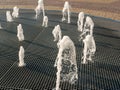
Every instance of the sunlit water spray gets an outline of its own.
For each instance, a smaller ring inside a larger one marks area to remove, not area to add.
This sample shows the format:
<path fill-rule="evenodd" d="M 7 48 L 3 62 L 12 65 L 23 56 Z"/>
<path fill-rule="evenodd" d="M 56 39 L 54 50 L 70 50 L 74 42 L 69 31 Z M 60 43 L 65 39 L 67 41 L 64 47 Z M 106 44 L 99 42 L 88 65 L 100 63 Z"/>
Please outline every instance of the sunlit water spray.
<path fill-rule="evenodd" d="M 85 26 L 84 24 L 84 29 L 89 30 L 90 35 L 93 35 L 94 23 L 91 17 L 87 16 L 86 19 Z"/>
<path fill-rule="evenodd" d="M 45 16 L 44 15 L 43 20 L 42 26 L 44 27 L 48 27 L 48 18 L 49 17 Z"/>
<path fill-rule="evenodd" d="M 20 46 L 19 55 L 18 53 L 19 59 L 18 67 L 19 65 L 19 67 L 23 67 L 27 65 L 24 63 L 24 54 L 25 52 L 23 46 Z"/>
<path fill-rule="evenodd" d="M 83 55 L 82 60 L 83 58 L 82 64 L 86 64 L 88 60 L 91 61 L 92 61 L 92 56 L 95 54 L 96 50 L 96 46 L 94 38 L 92 35 L 88 35 L 84 38 L 86 39 L 83 39 L 84 47 L 83 51 Z"/>
<path fill-rule="evenodd" d="M 83 39 L 88 35 L 94 36 L 93 35 L 94 23 L 91 17 L 87 16 L 85 22 L 83 30 L 80 36 L 80 40 Z"/>
<path fill-rule="evenodd" d="M 78 19 L 77 23 L 78 27 L 78 31 L 82 32 L 83 31 L 83 27 L 84 23 L 83 25 L 84 17 L 84 12 L 80 12 L 78 15 Z"/>
<path fill-rule="evenodd" d="M 72 22 L 70 20 L 70 9 L 71 7 L 68 1 L 67 0 L 64 4 L 63 11 L 62 9 L 63 18 L 62 16 L 62 21 L 65 21 L 67 19 L 64 17 L 68 16 L 68 23 Z"/>
<path fill-rule="evenodd" d="M 20 23 L 17 27 L 17 36 L 19 41 L 23 41 L 24 39 L 23 29 L 21 24 Z"/>
<path fill-rule="evenodd" d="M 45 16 L 44 5 L 44 4 L 43 0 L 38 0 L 38 4 L 36 8 L 35 9 L 36 14 L 35 17 L 37 19 L 41 12 L 42 10 L 43 14 L 43 18 Z"/>
<path fill-rule="evenodd" d="M 59 50 L 54 66 L 57 67 L 57 71 L 56 76 L 57 74 L 56 86 L 55 90 L 60 90 L 60 81 L 64 82 L 65 81 L 69 82 L 69 83 L 73 84 L 77 81 L 78 77 L 77 70 L 76 55 L 76 52 L 75 47 L 73 42 L 68 36 L 64 36 L 60 42 L 59 45 Z"/>
<path fill-rule="evenodd" d="M 56 25 L 53 30 L 52 33 L 54 37 L 54 41 L 57 41 L 57 45 L 59 43 L 62 38 L 62 35 L 60 25 Z"/>
<path fill-rule="evenodd" d="M 13 18 L 18 18 L 19 16 L 19 9 L 16 5 L 14 8 L 13 6 L 13 10 L 12 14 Z"/>
<path fill-rule="evenodd" d="M 82 64 L 85 64 L 89 61 L 93 61 L 92 58 L 93 54 L 94 55 L 96 51 L 96 46 L 95 41 L 93 35 L 94 22 L 93 21 L 91 17 L 87 16 L 85 22 L 83 30 L 80 36 L 80 40 L 82 40 L 84 45 L 83 50 L 83 52 L 82 61 L 83 59 Z"/>
<path fill-rule="evenodd" d="M 7 22 L 12 22 L 13 20 L 12 16 L 10 12 L 11 11 L 6 11 L 6 16 Z"/>

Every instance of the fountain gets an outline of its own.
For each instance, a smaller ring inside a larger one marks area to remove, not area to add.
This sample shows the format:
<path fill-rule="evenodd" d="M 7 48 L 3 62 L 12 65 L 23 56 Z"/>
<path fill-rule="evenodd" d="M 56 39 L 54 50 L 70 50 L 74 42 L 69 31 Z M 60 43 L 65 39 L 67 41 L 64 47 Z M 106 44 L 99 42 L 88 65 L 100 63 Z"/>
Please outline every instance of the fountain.
<path fill-rule="evenodd" d="M 88 60 L 91 61 L 92 61 L 92 56 L 95 54 L 96 50 L 96 46 L 94 38 L 92 35 L 88 35 L 84 38 L 86 39 L 83 39 L 84 47 L 83 51 L 83 55 L 82 60 L 83 58 L 82 64 L 86 64 Z"/>
<path fill-rule="evenodd" d="M 19 55 L 18 54 L 19 58 L 19 62 L 18 66 L 21 67 L 27 66 L 26 65 L 24 62 L 24 50 L 23 46 L 20 46 Z"/>
<path fill-rule="evenodd" d="M 16 5 L 14 8 L 13 6 L 13 11 L 12 15 L 14 18 L 18 18 L 19 16 L 19 9 Z"/>
<path fill-rule="evenodd" d="M 60 81 L 64 81 L 62 82 L 66 81 L 72 84 L 73 84 L 77 81 L 78 77 L 77 70 L 76 55 L 76 52 L 75 47 L 73 42 L 68 36 L 64 36 L 60 42 L 59 45 L 59 51 L 55 62 L 54 67 L 57 67 L 57 71 L 56 76 L 57 74 L 56 86 L 55 90 L 60 90 L 59 85 L 60 87 Z"/>
<path fill-rule="evenodd" d="M 60 25 L 56 25 L 53 30 L 52 33 L 54 37 L 54 41 L 60 41 L 62 37 L 62 35 Z"/>
<path fill-rule="evenodd" d="M 94 35 L 93 34 L 94 23 L 91 17 L 87 16 L 86 19 L 85 25 L 84 26 L 84 30 L 87 30 L 85 31 L 89 30 L 90 35 Z"/>
<path fill-rule="evenodd" d="M 43 20 L 42 26 L 47 27 L 48 27 L 48 18 L 49 17 L 45 16 L 44 15 Z"/>
<path fill-rule="evenodd" d="M 88 15 L 86 18 L 86 20 L 84 25 L 84 29 L 82 30 L 82 34 L 80 36 L 80 41 L 83 40 L 84 47 L 83 50 L 83 55 L 82 60 L 83 58 L 82 64 L 86 64 L 88 60 L 91 61 L 92 61 L 92 56 L 95 54 L 96 50 L 96 46 L 95 41 L 93 35 L 94 22 L 93 21 Z"/>
<path fill-rule="evenodd" d="M 78 31 L 82 32 L 83 30 L 83 26 L 84 16 L 84 12 L 80 12 L 78 16 L 78 20 L 77 23 L 78 27 Z"/>
<path fill-rule="evenodd" d="M 56 25 L 53 30 L 52 33 L 54 37 L 54 41 L 58 41 L 57 46 L 58 44 L 62 38 L 62 35 L 60 25 Z"/>
<path fill-rule="evenodd" d="M 63 11 L 62 9 L 63 18 L 62 16 L 62 21 L 65 21 L 67 19 L 65 18 L 67 14 L 68 16 L 68 23 L 72 22 L 70 20 L 70 8 L 71 8 L 68 1 L 67 0 L 64 4 Z"/>
<path fill-rule="evenodd" d="M 45 16 L 44 5 L 43 0 L 38 0 L 38 5 L 35 9 L 36 14 L 35 18 L 37 19 L 41 12 L 42 10 L 43 14 L 43 18 Z"/>
<path fill-rule="evenodd" d="M 87 16 L 86 19 L 84 26 L 84 28 L 81 35 L 80 36 L 80 40 L 86 37 L 87 34 L 88 36 L 88 34 L 92 36 L 93 36 L 93 33 L 94 23 L 91 17 Z"/>
<path fill-rule="evenodd" d="M 20 23 L 17 27 L 17 36 L 19 41 L 23 41 L 24 39 L 23 29 L 21 24 Z"/>
<path fill-rule="evenodd" d="M 7 22 L 12 22 L 13 20 L 12 16 L 11 15 L 10 11 L 6 11 L 6 16 Z"/>

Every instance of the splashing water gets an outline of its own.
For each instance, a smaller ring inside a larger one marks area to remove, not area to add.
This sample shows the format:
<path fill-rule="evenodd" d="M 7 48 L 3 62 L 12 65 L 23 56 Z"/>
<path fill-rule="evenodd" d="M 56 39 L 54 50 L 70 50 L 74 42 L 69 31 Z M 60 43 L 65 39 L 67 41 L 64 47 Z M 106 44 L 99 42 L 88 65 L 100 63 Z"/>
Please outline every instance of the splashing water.
<path fill-rule="evenodd" d="M 64 36 L 60 42 L 59 45 L 59 50 L 55 63 L 55 65 L 53 66 L 57 67 L 57 71 L 56 76 L 57 74 L 56 86 L 56 90 L 59 90 L 60 81 L 67 81 L 72 84 L 73 84 L 77 81 L 78 77 L 77 71 L 76 56 L 76 52 L 75 47 L 73 42 L 68 36 Z"/>
<path fill-rule="evenodd" d="M 13 13 L 12 14 L 13 18 L 18 18 L 19 16 L 19 9 L 16 5 L 14 8 L 13 6 Z"/>
<path fill-rule="evenodd" d="M 58 43 L 59 43 L 62 37 L 62 35 L 60 25 L 56 25 L 53 30 L 52 33 L 54 37 L 54 41 L 58 41 Z"/>
<path fill-rule="evenodd" d="M 11 15 L 10 11 L 6 11 L 6 16 L 7 22 L 12 22 L 13 20 L 12 16 Z"/>
<path fill-rule="evenodd" d="M 94 35 L 93 34 L 94 23 L 91 17 L 87 16 L 86 19 L 85 25 L 84 26 L 84 30 L 88 31 L 86 30 L 90 29 L 89 30 L 90 35 Z"/>
<path fill-rule="evenodd" d="M 19 62 L 18 66 L 21 67 L 26 66 L 26 64 L 24 62 L 24 51 L 25 53 L 23 46 L 20 46 L 19 55 L 18 54 L 19 58 Z"/>
<path fill-rule="evenodd" d="M 78 27 L 78 31 L 82 32 L 83 30 L 83 26 L 84 16 L 84 12 L 80 12 L 78 16 L 78 20 L 77 23 Z"/>
<path fill-rule="evenodd" d="M 49 17 L 45 16 L 44 15 L 43 20 L 42 26 L 44 27 L 48 27 L 48 18 Z"/>
<path fill-rule="evenodd" d="M 86 64 L 88 60 L 91 61 L 92 61 L 92 56 L 95 54 L 96 50 L 96 46 L 94 38 L 92 35 L 88 35 L 84 38 L 86 39 L 83 39 L 84 47 L 83 51 L 83 55 L 82 60 L 83 58 L 82 64 Z"/>
<path fill-rule="evenodd" d="M 43 18 L 45 16 L 44 5 L 43 0 L 38 0 L 38 4 L 36 8 L 35 9 L 36 14 L 35 18 L 37 19 L 41 12 L 42 10 L 43 14 Z"/>
<path fill-rule="evenodd" d="M 23 41 L 24 39 L 23 29 L 21 24 L 20 23 L 17 27 L 17 36 L 19 41 Z"/>
<path fill-rule="evenodd" d="M 63 18 L 62 16 L 62 21 L 65 21 L 67 19 L 65 18 L 67 14 L 68 16 L 68 23 L 72 22 L 70 20 L 70 6 L 68 1 L 67 0 L 64 4 L 63 11 L 62 9 Z"/>
<path fill-rule="evenodd" d="M 93 33 L 94 23 L 91 17 L 87 16 L 86 19 L 84 26 L 84 28 L 81 35 L 80 36 L 80 40 L 83 39 L 88 35 L 94 36 L 93 35 Z"/>

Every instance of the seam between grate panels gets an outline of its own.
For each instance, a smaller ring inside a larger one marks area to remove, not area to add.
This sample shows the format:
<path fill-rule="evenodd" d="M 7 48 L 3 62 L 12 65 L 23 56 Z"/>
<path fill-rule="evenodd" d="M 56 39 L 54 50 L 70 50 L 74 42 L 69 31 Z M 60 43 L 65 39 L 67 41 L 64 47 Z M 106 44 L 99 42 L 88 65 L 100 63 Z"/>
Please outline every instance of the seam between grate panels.
<path fill-rule="evenodd" d="M 0 79 L 0 80 L 7 74 L 17 61 L 16 60 L 13 64 L 7 71 Z"/>

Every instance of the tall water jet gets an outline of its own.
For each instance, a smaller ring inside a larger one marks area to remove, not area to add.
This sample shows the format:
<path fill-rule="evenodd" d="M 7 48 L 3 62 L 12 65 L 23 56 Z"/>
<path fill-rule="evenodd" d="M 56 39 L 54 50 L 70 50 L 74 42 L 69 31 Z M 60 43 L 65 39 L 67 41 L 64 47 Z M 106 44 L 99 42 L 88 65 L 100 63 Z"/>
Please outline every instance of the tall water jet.
<path fill-rule="evenodd" d="M 57 44 L 59 43 L 62 38 L 62 35 L 60 25 L 56 25 L 53 30 L 52 33 L 54 37 L 54 41 L 55 41 L 59 42 Z"/>
<path fill-rule="evenodd" d="M 84 47 L 83 51 L 83 55 L 82 60 L 83 58 L 82 64 L 86 64 L 88 60 L 91 61 L 92 61 L 92 56 L 95 54 L 96 50 L 96 46 L 94 38 L 92 35 L 88 35 L 84 38 L 86 39 L 83 39 Z"/>
<path fill-rule="evenodd" d="M 86 19 L 84 26 L 84 28 L 81 35 L 80 36 L 80 40 L 84 38 L 88 35 L 94 36 L 93 35 L 93 33 L 94 23 L 91 17 L 87 16 Z"/>
<path fill-rule="evenodd" d="M 19 62 L 18 66 L 21 67 L 27 66 L 26 65 L 24 62 L 24 54 L 25 52 L 23 46 L 20 46 L 19 55 L 18 54 L 19 58 Z"/>
<path fill-rule="evenodd" d="M 45 16 L 44 5 L 43 0 L 38 0 L 38 4 L 36 8 L 35 9 L 36 14 L 35 18 L 37 19 L 41 12 L 42 10 L 43 14 L 43 18 Z"/>
<path fill-rule="evenodd" d="M 20 23 L 17 27 L 17 36 L 19 41 L 23 41 L 24 39 L 23 29 L 21 24 Z"/>
<path fill-rule="evenodd" d="M 7 22 L 12 22 L 13 20 L 12 16 L 11 15 L 10 11 L 6 11 L 6 16 Z"/>
<path fill-rule="evenodd" d="M 48 27 L 48 18 L 49 17 L 45 16 L 44 15 L 43 20 L 42 26 L 44 27 Z"/>
<path fill-rule="evenodd" d="M 83 27 L 84 23 L 83 25 L 84 17 L 84 12 L 80 12 L 78 15 L 78 19 L 77 23 L 78 27 L 78 31 L 82 32 L 83 31 Z"/>
<path fill-rule="evenodd" d="M 67 19 L 65 18 L 68 14 L 68 23 L 72 22 L 70 20 L 70 9 L 71 7 L 68 1 L 67 0 L 64 4 L 63 11 L 62 9 L 63 18 L 62 16 L 62 21 L 65 21 Z"/>
<path fill-rule="evenodd" d="M 77 81 L 78 77 L 77 70 L 76 55 L 76 52 L 75 47 L 73 42 L 68 36 L 64 36 L 60 42 L 59 45 L 59 50 L 54 66 L 57 67 L 57 74 L 56 72 L 57 77 L 56 84 L 56 89 L 54 90 L 59 90 L 60 88 L 59 89 L 60 83 L 60 81 L 66 81 L 72 84 L 73 84 Z"/>
<path fill-rule="evenodd" d="M 12 14 L 13 18 L 18 18 L 19 16 L 19 9 L 16 5 L 14 8 L 13 6 L 13 10 Z"/>

